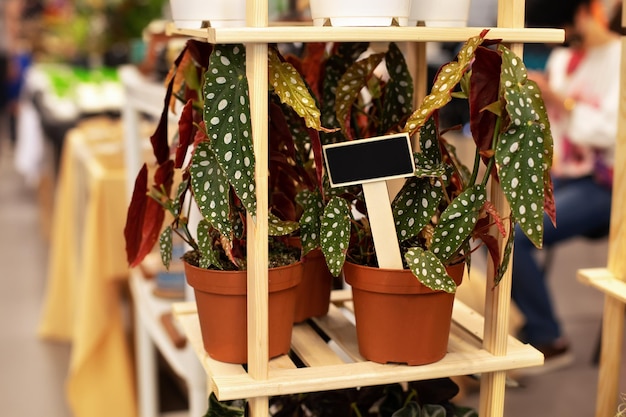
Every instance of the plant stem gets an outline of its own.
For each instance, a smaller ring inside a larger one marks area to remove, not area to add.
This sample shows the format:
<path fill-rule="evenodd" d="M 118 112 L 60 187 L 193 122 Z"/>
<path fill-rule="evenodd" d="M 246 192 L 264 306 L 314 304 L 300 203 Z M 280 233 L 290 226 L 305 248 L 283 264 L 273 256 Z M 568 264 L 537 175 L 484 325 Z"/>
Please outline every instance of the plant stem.
<path fill-rule="evenodd" d="M 354 412 L 357 417 L 362 417 L 362 415 L 356 403 L 354 402 L 352 403 L 351 404 L 351 408 L 352 408 Z"/>
<path fill-rule="evenodd" d="M 484 177 L 480 185 L 486 186 L 490 176 L 492 170 L 495 163 L 495 155 L 497 143 L 499 137 L 500 129 L 502 121 L 502 116 L 497 116 L 493 134 L 492 143 L 492 148 L 491 150 L 492 154 L 488 161 Z"/>
<path fill-rule="evenodd" d="M 478 173 L 480 167 L 480 163 L 481 159 L 480 151 L 477 146 L 475 153 L 474 163 L 471 177 L 469 181 L 468 187 L 470 187 L 474 185 L 477 179 Z"/>

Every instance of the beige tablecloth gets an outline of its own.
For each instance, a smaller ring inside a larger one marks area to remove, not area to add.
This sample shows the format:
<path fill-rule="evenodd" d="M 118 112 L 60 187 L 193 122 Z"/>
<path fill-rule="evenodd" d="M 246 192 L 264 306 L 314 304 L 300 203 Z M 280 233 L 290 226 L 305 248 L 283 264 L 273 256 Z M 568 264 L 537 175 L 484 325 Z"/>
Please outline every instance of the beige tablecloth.
<path fill-rule="evenodd" d="M 75 417 L 133 417 L 137 415 L 137 404 L 134 380 L 134 368 L 124 324 L 123 306 L 120 299 L 120 291 L 129 273 L 125 259 L 123 231 L 126 213 L 126 190 L 121 128 L 115 122 L 87 124 L 70 132 L 64 145 L 53 217 L 47 291 L 38 335 L 46 339 L 68 341 L 72 343 L 71 360 L 67 383 L 67 399 Z"/>

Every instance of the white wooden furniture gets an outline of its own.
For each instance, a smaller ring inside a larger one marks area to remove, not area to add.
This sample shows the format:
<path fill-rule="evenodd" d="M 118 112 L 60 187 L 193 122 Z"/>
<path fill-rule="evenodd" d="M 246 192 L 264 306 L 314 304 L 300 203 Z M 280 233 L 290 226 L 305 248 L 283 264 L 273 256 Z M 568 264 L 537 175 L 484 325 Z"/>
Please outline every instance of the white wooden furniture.
<path fill-rule="evenodd" d="M 160 352 L 175 373 L 187 383 L 190 416 L 202 416 L 206 411 L 208 403 L 206 392 L 206 376 L 193 350 L 189 345 L 181 349 L 176 348 L 160 321 L 161 315 L 172 310 L 172 301 L 161 299 L 153 295 L 154 282 L 145 279 L 138 268 L 130 271 L 130 286 L 133 297 L 134 316 L 138 403 L 140 417 L 155 417 L 159 415 L 158 405 L 157 366 L 156 348 Z M 127 193 L 129 202 L 136 175 L 143 163 L 142 149 L 146 141 L 140 131 L 140 122 L 142 115 L 148 115 L 158 120 L 162 111 L 165 94 L 165 87 L 159 83 L 148 81 L 134 66 L 120 68 L 120 77 L 124 86 L 126 97 L 122 115 L 124 126 L 125 148 L 125 161 L 127 169 Z"/>
<path fill-rule="evenodd" d="M 501 284 L 492 291 L 493 272 L 489 271 L 484 319 L 460 303 L 456 303 L 454 330 L 451 335 L 450 352 L 443 360 L 431 365 L 412 367 L 397 365 L 382 365 L 362 360 L 358 355 L 354 329 L 333 306 L 328 317 L 318 320 L 319 324 L 355 362 L 345 363 L 315 335 L 307 325 L 297 325 L 294 331 L 293 348 L 307 367 L 298 368 L 286 357 L 268 361 L 267 267 L 267 119 L 267 44 L 275 42 L 392 41 L 400 42 L 463 41 L 480 33 L 483 28 L 441 28 L 411 27 L 342 28 L 302 26 L 284 26 L 268 27 L 267 0 L 248 0 L 247 5 L 247 27 L 176 31 L 180 34 L 203 39 L 212 43 L 245 43 L 247 50 L 247 71 L 250 87 L 253 135 L 255 148 L 258 210 L 256 223 L 250 220 L 249 240 L 248 305 L 248 368 L 218 362 L 210 359 L 203 351 L 194 304 L 176 304 L 175 310 L 209 377 L 209 388 L 221 400 L 247 397 L 253 417 L 268 415 L 268 396 L 281 394 L 336 389 L 369 384 L 379 384 L 447 376 L 481 373 L 480 416 L 499 417 L 503 415 L 506 370 L 539 365 L 544 361 L 542 355 L 532 347 L 524 345 L 508 336 L 508 315 L 510 304 L 510 276 L 504 278 Z M 498 8 L 499 28 L 493 28 L 488 37 L 514 43 L 512 48 L 520 55 L 523 42 L 563 42 L 563 30 L 523 28 L 524 0 L 500 0 Z M 500 190 L 493 188 L 499 206 L 506 204 Z M 418 68 L 418 79 L 423 79 L 424 68 Z M 417 61 L 424 62 L 423 55 Z"/>
<path fill-rule="evenodd" d="M 579 280 L 599 290 L 605 294 L 597 394 L 596 417 L 616 416 L 619 397 L 619 388 L 626 306 L 626 236 L 626 211 L 623 206 L 626 195 L 626 76 L 626 36 L 622 36 L 620 103 L 614 177 L 608 259 L 606 268 L 584 269 L 578 271 Z M 626 8 L 622 15 L 622 27 L 626 27 Z"/>

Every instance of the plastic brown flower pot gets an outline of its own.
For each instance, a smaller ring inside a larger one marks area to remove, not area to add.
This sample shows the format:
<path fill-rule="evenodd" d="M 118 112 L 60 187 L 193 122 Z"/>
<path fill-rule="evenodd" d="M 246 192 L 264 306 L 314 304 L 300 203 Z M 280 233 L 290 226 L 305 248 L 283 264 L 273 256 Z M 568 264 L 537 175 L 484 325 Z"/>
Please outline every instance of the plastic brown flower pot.
<path fill-rule="evenodd" d="M 211 358 L 224 362 L 242 364 L 247 362 L 247 278 L 246 271 L 219 271 L 202 269 L 185 263 L 185 272 L 188 284 L 194 289 L 204 348 Z M 301 279 L 302 262 L 269 270 L 269 305 L 268 309 L 269 331 L 269 356 L 273 358 L 289 352 L 295 307 L 295 290 Z"/>
<path fill-rule="evenodd" d="M 308 253 L 303 259 L 303 269 L 302 280 L 296 289 L 297 297 L 294 322 L 298 323 L 313 317 L 325 316 L 328 312 L 332 287 L 333 277 L 329 271 L 322 253 L 319 248 Z"/>
<path fill-rule="evenodd" d="M 421 365 L 436 362 L 446 355 L 451 322 L 454 294 L 432 290 L 420 283 L 410 270 L 390 270 L 363 266 L 345 262 L 344 273 L 346 281 L 352 288 L 357 336 L 360 354 L 368 360 L 380 363 L 402 363 L 410 365 Z M 463 277 L 464 263 L 446 269 L 458 285 Z"/>

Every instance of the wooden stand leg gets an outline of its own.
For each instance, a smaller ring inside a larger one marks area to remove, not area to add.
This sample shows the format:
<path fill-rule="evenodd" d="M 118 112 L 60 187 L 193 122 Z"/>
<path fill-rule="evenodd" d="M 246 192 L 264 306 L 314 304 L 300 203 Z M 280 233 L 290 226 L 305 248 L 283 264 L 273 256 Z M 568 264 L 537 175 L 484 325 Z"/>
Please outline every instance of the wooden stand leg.
<path fill-rule="evenodd" d="M 595 417 L 601 417 L 616 415 L 619 391 L 619 373 L 615 371 L 621 368 L 621 355 L 623 343 L 624 329 L 624 320 L 625 307 L 623 302 L 614 298 L 606 294 L 605 299 L 603 317 L 601 349 L 600 363 L 598 377 L 597 400 Z"/>

